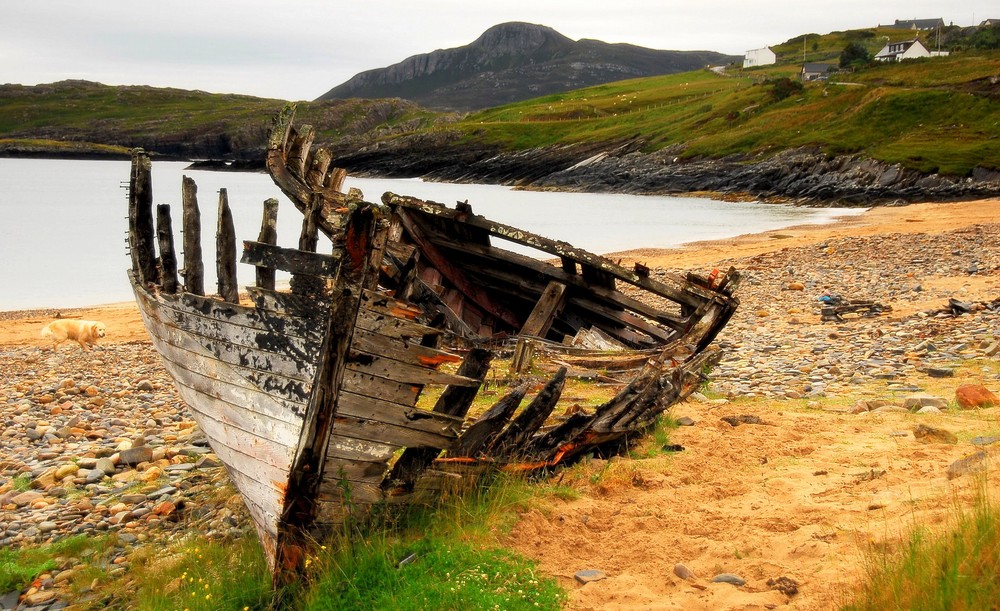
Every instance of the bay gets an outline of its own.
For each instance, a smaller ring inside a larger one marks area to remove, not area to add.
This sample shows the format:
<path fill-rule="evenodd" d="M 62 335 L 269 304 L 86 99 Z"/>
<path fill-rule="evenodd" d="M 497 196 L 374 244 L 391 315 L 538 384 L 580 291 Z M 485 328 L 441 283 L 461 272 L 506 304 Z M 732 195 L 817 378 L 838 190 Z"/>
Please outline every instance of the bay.
<path fill-rule="evenodd" d="M 1 158 L 0 171 L 0 310 L 67 308 L 130 301 L 132 296 L 125 272 L 130 266 L 127 245 L 127 202 L 129 162 Z M 670 248 L 691 242 L 773 230 L 794 225 L 828 222 L 839 216 L 861 213 L 862 209 L 810 208 L 749 202 L 725 202 L 702 198 L 518 191 L 503 186 L 437 183 L 416 180 L 348 178 L 347 186 L 361 189 L 369 201 L 378 201 L 386 190 L 452 205 L 466 200 L 478 214 L 601 254 L 637 248 Z M 266 174 L 189 170 L 187 162 L 154 162 L 152 175 L 154 204 L 170 203 L 176 232 L 180 229 L 181 177 L 187 175 L 196 180 L 202 217 L 207 292 L 215 284 L 215 221 L 220 188 L 227 189 L 238 240 L 253 240 L 258 235 L 263 201 L 269 197 L 279 198 L 278 245 L 295 246 L 302 217 Z M 252 282 L 253 268 L 240 265 L 239 278 Z"/>

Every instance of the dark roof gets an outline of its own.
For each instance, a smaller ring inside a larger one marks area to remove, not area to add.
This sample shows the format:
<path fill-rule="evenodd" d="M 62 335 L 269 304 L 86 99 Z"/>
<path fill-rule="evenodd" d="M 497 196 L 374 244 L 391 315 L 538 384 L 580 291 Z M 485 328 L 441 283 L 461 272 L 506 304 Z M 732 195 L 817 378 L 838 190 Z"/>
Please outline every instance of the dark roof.
<path fill-rule="evenodd" d="M 895 20 L 895 23 L 891 26 L 884 26 L 899 29 L 929 30 L 940 26 L 941 28 L 945 25 L 942 18 L 937 18 L 934 19 Z"/>
<path fill-rule="evenodd" d="M 820 63 L 804 63 L 801 70 L 805 73 L 824 73 L 836 67 L 832 64 Z"/>

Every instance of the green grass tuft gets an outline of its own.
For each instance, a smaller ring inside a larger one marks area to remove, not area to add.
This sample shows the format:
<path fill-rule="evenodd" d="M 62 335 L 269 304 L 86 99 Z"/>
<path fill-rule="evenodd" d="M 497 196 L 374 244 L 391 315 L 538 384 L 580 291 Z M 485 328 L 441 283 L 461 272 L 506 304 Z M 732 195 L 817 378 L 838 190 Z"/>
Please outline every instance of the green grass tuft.
<path fill-rule="evenodd" d="M 867 580 L 857 598 L 843 608 L 848 611 L 892 609 L 948 610 L 955 609 L 995 609 L 1000 598 L 1000 579 L 996 578 L 1000 570 L 1000 516 L 984 489 L 978 496 L 972 510 L 957 508 L 955 527 L 948 532 L 937 534 L 919 526 L 897 550 L 871 549 L 866 558 Z"/>

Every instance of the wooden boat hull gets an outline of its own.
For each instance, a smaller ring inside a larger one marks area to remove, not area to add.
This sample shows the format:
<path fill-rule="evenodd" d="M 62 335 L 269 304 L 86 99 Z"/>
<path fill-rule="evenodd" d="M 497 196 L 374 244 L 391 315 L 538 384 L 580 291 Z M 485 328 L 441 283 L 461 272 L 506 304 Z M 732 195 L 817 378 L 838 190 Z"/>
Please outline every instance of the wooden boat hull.
<path fill-rule="evenodd" d="M 488 468 L 528 471 L 550 468 L 591 452 L 616 452 L 650 427 L 658 415 L 692 392 L 719 354 L 712 341 L 736 308 L 734 272 L 715 278 L 665 276 L 655 279 L 641 265 L 627 270 L 597 255 L 474 215 L 466 203 L 454 208 L 386 193 L 381 206 L 363 201 L 360 193 L 340 193 L 343 172 L 330 167 L 329 153 L 310 151 L 311 135 L 293 130 L 288 112 L 280 115 L 269 142 L 268 165 L 273 178 L 304 215 L 298 248 L 282 248 L 273 244 L 276 202 L 266 202 L 260 238 L 243 243 L 242 264 L 254 266 L 257 281 L 241 295 L 236 280 L 236 243 L 225 189 L 220 194 L 217 228 L 219 296 L 201 294 L 201 262 L 187 256 L 201 230 L 194 183 L 184 183 L 184 268 L 176 268 L 169 206 L 158 206 L 154 228 L 148 157 L 136 150 L 129 191 L 131 280 L 141 315 L 164 365 L 247 506 L 277 582 L 287 579 L 301 567 L 305 546 L 356 518 L 363 519 L 375 505 L 433 499 L 443 490 Z M 615 396 L 592 412 L 553 416 L 567 377 L 563 366 L 546 382 L 524 374 L 535 350 L 568 352 L 566 358 L 630 369 L 631 376 Z M 476 419 L 466 419 L 499 346 L 515 350 L 511 390 Z M 502 241 L 531 246 L 559 261 L 554 265 L 501 248 Z M 289 290 L 275 290 L 274 271 L 291 273 Z M 573 347 L 573 342 L 596 337 L 602 350 Z M 320 233 L 328 237 L 329 255 L 316 252 Z"/>

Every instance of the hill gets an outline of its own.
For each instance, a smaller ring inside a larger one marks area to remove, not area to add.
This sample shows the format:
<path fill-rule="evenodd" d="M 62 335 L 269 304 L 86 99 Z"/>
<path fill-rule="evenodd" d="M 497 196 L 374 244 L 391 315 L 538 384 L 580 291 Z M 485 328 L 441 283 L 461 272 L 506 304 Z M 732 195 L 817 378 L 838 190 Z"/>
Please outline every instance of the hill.
<path fill-rule="evenodd" d="M 161 157 L 228 159 L 262 167 L 267 135 L 273 118 L 286 101 L 248 96 L 137 86 L 109 86 L 98 83 L 75 80 L 35 86 L 0 85 L 0 155 L 28 156 L 105 157 L 127 158 L 129 148 L 141 147 Z M 300 120 L 314 125 L 322 142 L 352 150 L 367 143 L 373 138 L 384 137 L 397 131 L 410 132 L 446 115 L 427 111 L 410 102 L 380 99 L 376 100 L 337 100 L 300 105 Z"/>
<path fill-rule="evenodd" d="M 684 72 L 712 65 L 728 64 L 740 58 L 709 51 L 677 51 L 657 50 L 626 44 L 613 44 L 587 39 L 573 41 L 549 27 L 524 23 L 505 23 L 490 28 L 475 41 L 465 46 L 412 56 L 392 66 L 362 72 L 323 95 L 318 100 L 357 98 L 401 98 L 438 110 L 476 110 L 624 79 Z"/>
<path fill-rule="evenodd" d="M 1000 51 L 975 49 L 984 34 L 965 30 L 950 33 L 952 56 L 876 65 L 830 74 L 828 81 L 798 81 L 802 47 L 809 61 L 836 63 L 837 50 L 856 40 L 873 49 L 880 44 L 882 30 L 805 35 L 776 46 L 780 63 L 755 69 L 698 70 L 672 75 L 618 81 L 463 114 L 435 112 L 399 98 L 331 100 L 298 104 L 297 122 L 314 125 L 318 142 L 332 148 L 336 164 L 356 174 L 519 185 L 530 188 L 641 193 L 710 192 L 868 205 L 895 201 L 948 200 L 1000 196 Z M 261 165 L 266 131 L 284 101 L 148 87 L 114 87 L 69 80 L 47 86 L 0 85 L 0 155 L 125 156 L 128 147 L 140 146 L 158 155 L 236 160 L 241 167 Z"/>

